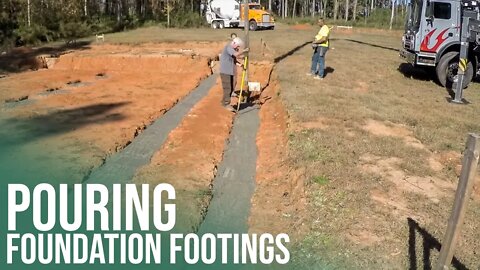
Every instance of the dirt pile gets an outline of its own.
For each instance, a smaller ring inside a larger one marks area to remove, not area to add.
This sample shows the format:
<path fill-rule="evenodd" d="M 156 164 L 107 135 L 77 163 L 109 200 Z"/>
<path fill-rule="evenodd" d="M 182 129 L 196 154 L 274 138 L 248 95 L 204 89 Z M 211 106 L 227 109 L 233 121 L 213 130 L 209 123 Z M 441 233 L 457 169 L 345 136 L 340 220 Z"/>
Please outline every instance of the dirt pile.
<path fill-rule="evenodd" d="M 151 163 L 140 170 L 135 177 L 134 182 L 156 184 L 164 182 L 172 184 L 177 190 L 178 223 L 175 229 L 184 232 L 195 231 L 202 219 L 210 198 L 210 186 L 216 172 L 216 165 L 221 161 L 225 143 L 232 125 L 233 115 L 220 106 L 221 92 L 221 87 L 218 82 L 207 96 L 197 104 L 176 129 L 171 132 L 163 147 L 153 157 Z"/>
<path fill-rule="evenodd" d="M 291 26 L 291 29 L 298 30 L 309 30 L 313 29 L 313 26 L 309 24 L 298 24 Z"/>
<path fill-rule="evenodd" d="M 257 139 L 258 156 L 257 165 L 257 187 L 252 202 L 252 207 L 250 221 L 250 232 L 255 233 L 282 233 L 287 232 L 291 234 L 291 237 L 297 237 L 303 232 L 305 219 L 306 201 L 304 193 L 304 176 L 301 171 L 292 170 L 289 165 L 287 159 L 287 126 L 288 116 L 284 107 L 278 95 L 280 89 L 273 77 L 269 86 L 262 94 L 261 100 L 267 100 L 262 106 L 260 113 L 261 123 Z"/>
<path fill-rule="evenodd" d="M 67 55 L 61 57 L 52 69 L 57 70 L 87 70 L 97 72 L 122 72 L 145 73 L 177 74 L 189 69 L 192 66 L 199 66 L 204 67 L 208 66 L 209 59 L 205 58 L 199 58 L 180 55 L 152 56 L 137 56 L 133 55 L 121 56 L 116 55 L 112 56 L 85 56 L 79 57 L 75 55 Z"/>
<path fill-rule="evenodd" d="M 33 141 L 29 147 L 34 148 L 36 144 L 55 144 L 54 149 L 62 152 L 62 163 L 69 163 L 70 159 L 66 158 L 82 150 L 91 167 L 96 166 L 107 156 L 122 149 L 132 141 L 143 129 L 168 110 L 197 86 L 199 82 L 211 73 L 208 57 L 197 56 L 193 60 L 191 55 L 157 56 L 142 57 L 129 55 L 125 53 L 134 49 L 140 52 L 138 48 L 127 46 L 116 46 L 117 51 L 96 49 L 74 52 L 60 57 L 58 64 L 52 69 L 45 69 L 34 72 L 12 74 L 0 80 L 1 117 L 14 124 L 18 130 L 9 130 L 20 134 L 18 141 Z M 25 97 L 27 102 L 18 102 L 18 106 L 6 106 L 2 103 L 6 100 L 17 100 Z M 93 51 L 96 57 L 86 57 Z M 41 155 L 41 153 L 31 151 L 32 155 Z M 36 160 L 47 160 L 37 156 Z"/>

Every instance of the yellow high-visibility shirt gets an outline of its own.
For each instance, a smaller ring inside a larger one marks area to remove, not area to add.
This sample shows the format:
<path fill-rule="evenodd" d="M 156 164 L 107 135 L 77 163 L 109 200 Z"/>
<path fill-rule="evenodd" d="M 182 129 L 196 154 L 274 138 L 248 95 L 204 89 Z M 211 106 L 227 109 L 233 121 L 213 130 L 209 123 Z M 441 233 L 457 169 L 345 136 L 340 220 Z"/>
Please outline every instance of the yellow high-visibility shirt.
<path fill-rule="evenodd" d="M 323 25 L 321 29 L 320 29 L 318 33 L 315 37 L 316 40 L 320 40 L 322 37 L 326 37 L 328 39 L 323 43 L 319 44 L 319 46 L 328 47 L 329 47 L 329 43 L 328 38 L 329 40 L 330 29 L 327 25 Z"/>

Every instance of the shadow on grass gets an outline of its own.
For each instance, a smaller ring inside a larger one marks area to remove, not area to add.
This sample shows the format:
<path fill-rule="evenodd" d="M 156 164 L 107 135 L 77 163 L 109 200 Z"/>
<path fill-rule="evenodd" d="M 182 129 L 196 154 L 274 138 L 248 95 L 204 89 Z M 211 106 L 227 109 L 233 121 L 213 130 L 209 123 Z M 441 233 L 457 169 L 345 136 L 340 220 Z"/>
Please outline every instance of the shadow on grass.
<path fill-rule="evenodd" d="M 446 83 L 445 89 L 448 95 L 446 98 L 448 102 L 451 102 L 451 100 L 455 99 L 456 87 L 457 87 L 456 84 L 455 84 L 449 80 L 447 80 Z M 471 82 L 465 87 L 464 86 L 462 98 L 464 104 L 470 104 L 464 97 L 467 90 L 467 92 L 469 86 L 474 83 L 478 83 L 480 82 L 479 78 L 480 79 L 477 75 L 474 75 Z"/>
<path fill-rule="evenodd" d="M 436 78 L 434 67 L 428 67 L 424 69 L 414 67 L 410 64 L 406 63 L 399 64 L 398 71 L 401 73 L 407 78 L 424 81 L 433 81 L 437 85 L 441 87 L 445 90 L 447 95 L 446 98 L 447 102 L 449 102 L 455 98 L 455 92 L 453 89 L 453 84 L 448 79 L 444 88 Z"/>
<path fill-rule="evenodd" d="M 423 269 L 428 270 L 432 269 L 431 252 L 433 250 L 440 251 L 441 247 L 441 243 L 432 235 L 428 231 L 423 228 L 414 220 L 410 218 L 407 218 L 409 229 L 408 249 L 409 259 L 409 269 L 412 270 L 419 269 L 417 263 L 417 251 L 416 249 L 417 235 L 421 235 L 419 240 L 423 241 Z M 456 257 L 453 257 L 452 264 L 453 267 L 458 270 L 464 270 L 468 269 L 465 265 L 460 262 Z"/>
<path fill-rule="evenodd" d="M 41 55 L 48 55 L 52 57 L 58 57 L 63 54 L 70 50 L 82 50 L 89 49 L 91 42 L 84 41 L 71 44 L 64 44 L 60 46 L 56 47 L 50 47 L 30 48 L 24 47 L 16 48 L 9 53 L 4 55 L 0 55 L 0 70 L 7 73 L 11 73 L 20 72 L 30 69 L 36 70 L 42 67 L 42 63 L 38 63 L 37 57 Z"/>
<path fill-rule="evenodd" d="M 433 81 L 439 86 L 443 88 L 446 92 L 448 96 L 446 97 L 447 101 L 455 98 L 455 94 L 454 87 L 455 87 L 451 81 L 447 80 L 444 88 L 436 78 L 435 70 L 434 67 L 430 67 L 422 68 L 415 67 L 408 63 L 403 63 L 399 65 L 397 70 L 401 73 L 407 78 L 424 81 Z M 471 83 L 474 83 L 473 79 Z"/>
<path fill-rule="evenodd" d="M 326 67 L 324 71 L 324 75 L 325 77 L 329 75 L 327 74 L 333 74 L 335 70 L 334 68 L 330 67 Z"/>
<path fill-rule="evenodd" d="M 398 68 L 397 70 L 405 76 L 405 77 L 423 81 L 434 81 L 437 83 L 434 77 L 434 70 L 425 69 L 417 68 L 408 63 L 401 63 Z"/>
<path fill-rule="evenodd" d="M 455 92 L 454 88 L 457 87 L 451 81 L 447 80 L 446 83 L 445 89 L 447 93 L 450 96 L 446 97 L 447 101 L 452 100 L 455 98 Z"/>
<path fill-rule="evenodd" d="M 4 120 L 0 124 L 2 132 L 0 132 L 0 148 L 3 149 L 9 147 L 13 147 L 43 138 L 57 135 L 65 133 L 93 124 L 100 124 L 118 121 L 125 119 L 124 115 L 117 113 L 111 113 L 111 111 L 129 104 L 129 102 L 120 102 L 118 103 L 107 103 L 91 105 L 72 109 L 60 110 L 45 114 L 31 117 L 17 117 Z"/>
<path fill-rule="evenodd" d="M 349 39 L 342 39 L 340 40 L 345 40 L 347 41 L 356 43 L 373 47 L 387 50 L 394 51 L 398 52 L 400 50 L 397 48 L 389 47 L 375 44 L 361 41 L 357 40 Z M 333 39 L 331 40 L 336 40 L 334 39 Z"/>
<path fill-rule="evenodd" d="M 282 55 L 277 57 L 274 59 L 274 63 L 276 64 L 282 61 L 286 58 L 292 55 L 296 52 L 308 45 L 312 43 L 311 41 L 307 41 L 295 47 L 286 53 Z"/>

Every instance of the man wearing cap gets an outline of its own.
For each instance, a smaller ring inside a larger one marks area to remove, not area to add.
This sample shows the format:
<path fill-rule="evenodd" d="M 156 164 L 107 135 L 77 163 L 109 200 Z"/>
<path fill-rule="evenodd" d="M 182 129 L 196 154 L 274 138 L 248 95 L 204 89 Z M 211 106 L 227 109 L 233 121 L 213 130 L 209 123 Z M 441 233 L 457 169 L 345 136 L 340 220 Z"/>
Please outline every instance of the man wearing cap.
<path fill-rule="evenodd" d="M 315 79 L 323 79 L 325 74 L 324 75 L 325 63 L 325 56 L 327 51 L 329 47 L 329 42 L 330 28 L 324 23 L 323 19 L 319 19 L 318 22 L 320 29 L 313 42 L 312 45 L 314 52 L 312 59 L 311 71 L 306 75 L 313 75 Z"/>
<path fill-rule="evenodd" d="M 238 37 L 234 37 L 232 41 L 229 41 L 223 50 L 220 56 L 220 75 L 222 83 L 223 91 L 222 105 L 228 110 L 234 112 L 235 110 L 230 104 L 231 100 L 231 96 L 235 86 L 235 81 L 234 77 L 236 73 L 236 68 L 237 58 L 250 50 L 248 48 L 240 49 L 244 46 L 244 42 Z"/>

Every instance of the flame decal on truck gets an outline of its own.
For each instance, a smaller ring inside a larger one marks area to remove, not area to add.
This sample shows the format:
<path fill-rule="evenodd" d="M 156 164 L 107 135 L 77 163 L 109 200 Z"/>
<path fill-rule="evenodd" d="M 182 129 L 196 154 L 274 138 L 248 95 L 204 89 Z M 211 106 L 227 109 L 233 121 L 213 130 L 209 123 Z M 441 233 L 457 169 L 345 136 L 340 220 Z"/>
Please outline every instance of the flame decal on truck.
<path fill-rule="evenodd" d="M 436 42 L 434 46 L 430 48 L 428 46 L 430 42 L 430 39 L 433 35 L 437 29 L 434 29 L 426 35 L 422 42 L 420 46 L 420 50 L 422 51 L 431 52 L 437 52 L 437 50 L 443 43 L 449 37 L 443 37 L 443 35 L 451 28 L 446 28 L 448 29 L 445 29 L 439 33 L 436 39 Z"/>

